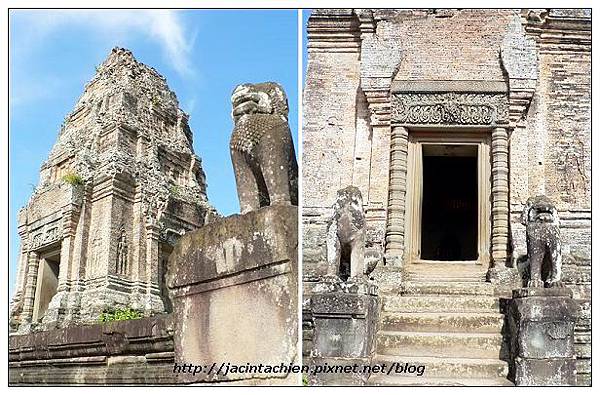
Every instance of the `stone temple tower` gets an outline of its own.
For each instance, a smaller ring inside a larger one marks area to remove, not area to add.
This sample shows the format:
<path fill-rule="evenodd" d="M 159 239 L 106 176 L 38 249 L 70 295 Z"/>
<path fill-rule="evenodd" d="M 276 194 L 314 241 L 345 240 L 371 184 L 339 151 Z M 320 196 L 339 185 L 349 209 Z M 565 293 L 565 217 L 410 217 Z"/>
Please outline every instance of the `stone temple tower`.
<path fill-rule="evenodd" d="M 11 330 L 20 332 L 96 322 L 103 311 L 119 308 L 132 308 L 149 315 L 170 311 L 170 303 L 166 295 L 163 276 L 167 259 L 176 240 L 187 231 L 203 226 L 216 212 L 207 202 L 205 176 L 199 158 L 194 154 L 188 117 L 179 107 L 177 99 L 162 76 L 152 68 L 138 62 L 127 49 L 115 48 L 100 66 L 71 113 L 67 116 L 47 161 L 42 165 L 39 184 L 26 206 L 18 214 L 18 227 L 21 243 L 19 254 L 16 291 L 11 304 L 10 320 Z"/>

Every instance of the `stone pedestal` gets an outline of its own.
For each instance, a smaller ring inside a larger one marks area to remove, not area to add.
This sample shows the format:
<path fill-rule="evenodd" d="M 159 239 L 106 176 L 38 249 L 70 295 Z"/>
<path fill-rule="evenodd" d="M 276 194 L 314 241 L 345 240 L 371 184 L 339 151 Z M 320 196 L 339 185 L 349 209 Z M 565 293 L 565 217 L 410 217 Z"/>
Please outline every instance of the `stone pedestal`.
<path fill-rule="evenodd" d="M 201 367 L 197 374 L 179 374 L 180 383 L 236 381 L 241 384 L 300 384 L 300 375 L 279 370 L 268 372 L 266 366 L 288 366 L 299 363 L 298 341 L 297 206 L 270 206 L 242 215 L 234 215 L 214 222 L 182 237 L 169 258 L 167 282 L 173 304 L 175 361 L 178 365 L 189 364 Z M 245 367 L 263 365 L 261 371 L 248 369 L 233 371 L 226 364 Z"/>
<path fill-rule="evenodd" d="M 517 386 L 543 386 L 576 385 L 576 372 L 574 348 L 574 329 L 577 307 L 573 300 L 571 291 L 566 288 L 525 288 L 513 291 L 513 298 L 509 307 L 509 328 L 511 340 L 511 377 Z"/>
<path fill-rule="evenodd" d="M 314 326 L 313 348 L 311 352 L 312 364 L 316 366 L 332 365 L 341 366 L 357 365 L 358 369 L 347 369 L 342 372 L 316 374 L 309 377 L 309 385 L 363 385 L 368 378 L 368 374 L 363 373 L 362 369 L 364 365 L 369 365 L 374 351 L 374 344 L 379 306 L 379 300 L 377 287 L 366 279 L 350 278 L 346 283 L 335 277 L 327 277 L 317 286 L 311 300 L 311 308 Z"/>

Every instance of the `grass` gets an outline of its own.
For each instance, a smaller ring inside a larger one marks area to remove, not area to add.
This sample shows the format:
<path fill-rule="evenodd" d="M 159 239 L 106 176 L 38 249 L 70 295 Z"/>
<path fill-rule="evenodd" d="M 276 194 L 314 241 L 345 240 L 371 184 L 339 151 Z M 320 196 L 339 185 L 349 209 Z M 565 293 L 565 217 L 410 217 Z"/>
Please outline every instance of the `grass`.
<path fill-rule="evenodd" d="M 82 177 L 77 174 L 73 172 L 71 172 L 64 175 L 63 174 L 62 180 L 68 184 L 69 184 L 73 186 L 79 185 L 83 185 L 84 181 Z"/>
<path fill-rule="evenodd" d="M 102 313 L 99 318 L 99 322 L 109 322 L 130 320 L 142 318 L 143 317 L 142 313 L 136 310 L 129 308 L 125 309 L 118 309 L 111 311 Z"/>

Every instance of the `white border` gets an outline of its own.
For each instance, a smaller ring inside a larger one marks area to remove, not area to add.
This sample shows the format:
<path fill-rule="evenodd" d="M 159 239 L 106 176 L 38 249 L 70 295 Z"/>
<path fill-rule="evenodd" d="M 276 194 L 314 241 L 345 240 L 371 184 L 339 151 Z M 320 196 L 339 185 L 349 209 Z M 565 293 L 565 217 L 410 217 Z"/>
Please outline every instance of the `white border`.
<path fill-rule="evenodd" d="M 592 1 L 575 0 L 563 1 L 524 1 L 510 0 L 499 2 L 461 1 L 425 0 L 421 1 L 345 0 L 294 1 L 290 0 L 216 0 L 212 1 L 174 0 L 167 2 L 159 0 L 134 1 L 130 0 L 90 0 L 85 2 L 70 0 L 56 0 L 51 3 L 51 8 L 244 8 L 364 8 L 407 7 L 429 8 L 444 7 L 477 8 L 485 7 L 502 8 L 539 8 L 556 7 L 571 8 L 592 7 Z M 1 77 L 0 89 L 2 89 L 0 118 L 2 138 L 0 148 L 2 155 L 0 162 L 0 185 L 7 186 L 9 166 L 8 159 L 8 59 L 4 57 L 8 52 L 8 8 L 49 8 L 49 2 L 41 0 L 6 0 L 2 2 L 5 13 L 0 17 L 3 21 L 0 38 L 2 58 L 0 69 Z M 3 361 L 0 370 L 0 377 L 4 386 L 8 384 L 7 318 L 8 314 L 8 277 L 9 265 L 6 258 L 3 267 L 4 281 L 0 281 L 0 289 L 4 302 L 0 302 L 0 313 L 4 319 L 0 329 L 0 357 Z M 299 196 L 300 207 L 302 200 L 302 98 L 302 64 L 303 60 L 302 23 L 302 15 L 300 10 L 298 17 L 298 129 Z M 1 204 L 0 219 L 5 225 L 0 230 L 0 247 L 7 258 L 8 254 L 8 189 L 0 195 Z M 404 388 L 341 388 L 327 387 L 323 388 L 311 387 L 310 391 L 340 393 L 381 391 L 396 394 Z M 143 393 L 159 393 L 167 391 L 180 391 L 179 388 L 141 387 L 115 389 L 117 391 Z M 302 339 L 301 322 L 301 312 L 302 292 L 301 288 L 302 252 L 302 244 L 300 241 L 298 246 L 299 288 L 299 345 Z M 405 389 L 410 392 L 433 393 L 450 393 L 454 388 L 437 388 L 426 387 Z M 265 391 L 280 391 L 280 388 L 259 387 L 255 388 L 243 388 L 227 387 L 227 390 L 242 393 Z M 40 390 L 46 394 L 83 391 L 76 387 L 49 387 Z M 595 106 L 592 105 L 592 116 L 596 141 L 592 141 L 592 152 L 596 151 L 600 135 L 596 133 L 597 127 Z M 562 388 L 526 388 L 527 393 L 545 393 L 564 390 Z M 41 391 L 36 388 L 10 387 L 11 392 L 35 393 Z M 104 388 L 84 388 L 85 392 L 105 393 Z M 570 388 L 569 391 L 582 392 L 589 392 L 591 388 Z M 485 388 L 484 391 L 493 393 L 506 390 L 501 388 Z M 481 392 L 481 388 L 467 388 L 459 390 L 467 392 Z M 206 389 L 185 387 L 181 391 L 206 391 Z M 592 244 L 598 245 L 599 232 L 595 233 Z M 300 216 L 299 221 L 299 238 L 302 230 Z M 592 86 L 596 85 L 598 78 L 593 78 Z M 524 391 L 516 388 L 505 391 Z M 593 203 L 597 203 L 598 198 L 592 198 Z M 593 315 L 599 310 L 593 307 Z M 226 387 L 214 387 L 215 391 Z M 300 387 L 291 391 L 303 391 Z M 597 170 L 595 163 L 592 170 Z"/>

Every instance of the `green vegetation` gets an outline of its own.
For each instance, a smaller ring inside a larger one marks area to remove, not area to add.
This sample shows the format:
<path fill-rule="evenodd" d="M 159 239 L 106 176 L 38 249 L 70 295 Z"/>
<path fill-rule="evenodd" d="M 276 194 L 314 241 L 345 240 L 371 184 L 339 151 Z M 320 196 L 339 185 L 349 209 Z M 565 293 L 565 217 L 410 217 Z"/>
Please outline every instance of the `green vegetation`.
<path fill-rule="evenodd" d="M 68 184 L 69 184 L 73 186 L 79 185 L 83 185 L 84 181 L 82 177 L 77 174 L 73 172 L 71 172 L 64 175 L 63 174 L 62 180 Z"/>
<path fill-rule="evenodd" d="M 309 385 L 308 382 L 308 378 L 306 374 L 303 374 L 302 377 L 302 382 L 303 386 L 307 386 Z"/>
<path fill-rule="evenodd" d="M 138 319 L 143 317 L 142 312 L 129 308 L 125 309 L 118 309 L 106 312 L 106 311 L 101 314 L 99 320 L 101 322 L 108 322 L 129 320 Z"/>
<path fill-rule="evenodd" d="M 173 184 L 169 186 L 169 190 L 170 194 L 177 198 L 178 197 L 180 197 L 181 193 L 179 186 Z"/>

